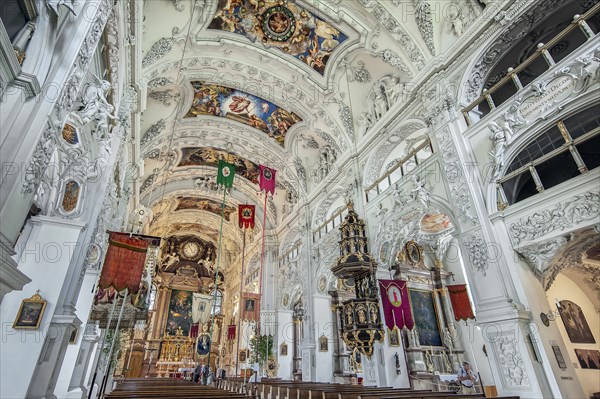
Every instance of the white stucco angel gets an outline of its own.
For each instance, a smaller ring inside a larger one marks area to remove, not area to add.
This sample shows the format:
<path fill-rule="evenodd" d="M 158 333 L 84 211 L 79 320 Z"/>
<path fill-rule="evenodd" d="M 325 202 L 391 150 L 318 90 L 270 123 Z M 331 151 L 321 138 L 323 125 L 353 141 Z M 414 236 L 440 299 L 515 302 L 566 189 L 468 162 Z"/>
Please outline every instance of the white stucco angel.
<path fill-rule="evenodd" d="M 500 127 L 496 122 L 491 122 L 488 126 L 491 132 L 489 138 L 492 142 L 492 148 L 489 152 L 493 167 L 492 172 L 492 177 L 496 178 L 499 174 L 501 170 L 504 165 L 504 156 L 506 145 L 507 140 L 505 130 Z"/>
<path fill-rule="evenodd" d="M 423 208 L 428 208 L 430 200 L 430 194 L 425 187 L 425 182 L 421 181 L 417 175 L 413 175 L 412 179 L 414 187 L 411 191 L 411 196 L 414 201 L 419 201 Z"/>
<path fill-rule="evenodd" d="M 78 110 L 73 113 L 73 117 L 78 121 L 80 125 L 84 125 L 93 120 L 96 122 L 96 126 L 100 129 L 108 127 L 106 120 L 107 118 L 114 119 L 118 119 L 113 113 L 115 108 L 110 104 L 106 98 L 108 92 L 111 88 L 110 82 L 98 78 L 94 76 L 94 80 L 86 85 L 81 99 L 82 105 Z"/>

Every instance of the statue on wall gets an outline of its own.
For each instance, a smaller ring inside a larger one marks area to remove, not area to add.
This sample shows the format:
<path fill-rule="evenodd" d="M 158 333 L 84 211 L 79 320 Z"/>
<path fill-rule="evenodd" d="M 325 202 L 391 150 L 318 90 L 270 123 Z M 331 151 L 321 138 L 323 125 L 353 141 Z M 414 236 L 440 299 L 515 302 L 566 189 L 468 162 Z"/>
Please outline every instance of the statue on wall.
<path fill-rule="evenodd" d="M 504 154 L 506 149 L 507 143 L 507 139 L 506 135 L 505 130 L 501 128 L 496 122 L 492 122 L 487 126 L 491 131 L 489 138 L 492 142 L 492 148 L 489 152 L 489 155 L 492 161 L 493 166 L 492 175 L 494 178 L 498 176 L 501 170 L 504 165 Z"/>
<path fill-rule="evenodd" d="M 425 187 L 425 182 L 421 181 L 416 174 L 412 176 L 412 180 L 415 187 L 411 190 L 411 194 L 413 201 L 417 201 L 421 203 L 422 207 L 426 209 L 429 207 L 430 198 L 430 194 Z"/>
<path fill-rule="evenodd" d="M 113 114 L 114 110 L 113 105 L 109 103 L 106 97 L 111 87 L 110 82 L 94 77 L 95 82 L 91 82 L 86 85 L 84 89 L 81 101 L 82 105 L 78 110 L 73 113 L 74 119 L 78 121 L 80 125 L 85 125 L 94 120 L 98 129 L 104 130 L 108 128 L 107 118 L 114 119 L 118 118 Z"/>

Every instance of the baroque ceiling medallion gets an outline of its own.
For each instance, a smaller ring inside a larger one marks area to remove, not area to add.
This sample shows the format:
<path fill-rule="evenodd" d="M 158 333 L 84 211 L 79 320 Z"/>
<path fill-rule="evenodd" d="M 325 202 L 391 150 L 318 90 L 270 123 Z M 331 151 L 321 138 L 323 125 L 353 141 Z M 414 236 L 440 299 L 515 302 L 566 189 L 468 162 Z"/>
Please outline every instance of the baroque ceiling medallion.
<path fill-rule="evenodd" d="M 220 0 L 217 12 L 207 29 L 227 31 L 245 36 L 253 42 L 258 40 L 268 47 L 274 47 L 285 53 L 290 55 L 307 65 L 320 74 L 324 75 L 326 65 L 335 49 L 348 38 L 344 33 L 315 15 L 295 4 L 280 1 L 228 0 Z"/>

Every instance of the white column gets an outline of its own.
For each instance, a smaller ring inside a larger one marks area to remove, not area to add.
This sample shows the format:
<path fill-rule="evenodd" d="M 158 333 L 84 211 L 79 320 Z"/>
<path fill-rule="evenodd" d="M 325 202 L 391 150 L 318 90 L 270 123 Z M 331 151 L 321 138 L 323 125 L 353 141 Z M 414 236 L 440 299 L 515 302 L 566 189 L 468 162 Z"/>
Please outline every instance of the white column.
<path fill-rule="evenodd" d="M 315 338 L 314 339 L 317 345 L 315 352 L 315 373 L 312 380 L 318 382 L 332 382 L 333 374 L 333 327 L 332 323 L 335 322 L 332 318 L 331 305 L 331 297 L 327 295 L 314 295 L 314 300 L 313 304 L 314 308 L 313 317 Z M 327 351 L 321 351 L 320 337 L 324 335 L 328 340 Z"/>
<path fill-rule="evenodd" d="M 0 343 L 0 366 L 2 370 L 0 377 L 0 397 L 12 398 L 27 397 L 44 397 L 51 381 L 56 379 L 62 359 L 59 355 L 62 347 L 68 345 L 69 336 L 64 332 L 78 322 L 76 315 L 63 315 L 63 309 L 56 306 L 63 289 L 64 284 L 68 284 L 72 256 L 83 227 L 82 223 L 54 217 L 39 216 L 31 219 L 32 228 L 19 260 L 19 270 L 32 278 L 31 282 L 25 286 L 22 291 L 14 291 L 6 295 L 0 307 L 0 317 L 2 324 L 3 338 Z M 12 325 L 23 299 L 31 297 L 38 290 L 47 303 L 39 328 L 35 330 L 14 330 Z"/>
<path fill-rule="evenodd" d="M 77 304 L 76 314 L 78 319 L 83 321 L 78 331 L 76 342 L 68 345 L 62 365 L 54 393 L 58 398 L 77 397 L 82 397 L 82 380 L 81 376 L 87 369 L 94 338 L 95 340 L 96 334 L 90 335 L 90 331 L 86 327 L 90 310 L 92 305 L 94 293 L 91 293 L 98 276 L 98 272 L 94 270 L 90 270 L 85 274 Z M 73 378 L 76 373 L 79 378 L 75 378 L 78 382 L 73 386 Z"/>
<path fill-rule="evenodd" d="M 279 365 L 277 377 L 284 379 L 291 380 L 293 379 L 292 371 L 293 373 L 293 334 L 294 324 L 292 320 L 292 310 L 279 310 L 277 313 L 277 347 L 275 348 Z M 282 356 L 280 350 L 281 346 L 284 341 L 287 345 L 288 351 L 287 355 Z"/>

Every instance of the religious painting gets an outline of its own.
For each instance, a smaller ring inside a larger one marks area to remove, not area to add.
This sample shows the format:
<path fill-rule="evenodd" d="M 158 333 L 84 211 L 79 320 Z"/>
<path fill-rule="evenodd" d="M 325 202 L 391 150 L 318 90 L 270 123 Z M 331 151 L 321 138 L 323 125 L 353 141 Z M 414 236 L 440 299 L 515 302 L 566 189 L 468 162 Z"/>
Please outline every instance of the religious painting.
<path fill-rule="evenodd" d="M 568 300 L 563 300 L 558 303 L 560 304 L 559 311 L 567 333 L 572 343 L 589 343 L 594 344 L 596 342 L 581 308 L 573 302 Z"/>
<path fill-rule="evenodd" d="M 408 259 L 410 262 L 415 264 L 421 262 L 421 251 L 418 245 L 413 241 L 408 241 L 405 246 Z"/>
<path fill-rule="evenodd" d="M 276 48 L 305 64 L 320 74 L 324 75 L 326 65 L 335 49 L 349 37 L 327 22 L 294 3 L 284 3 L 272 0 L 261 2 L 250 0 L 219 0 L 216 14 L 207 29 L 221 30 L 245 36 L 253 42 L 257 40 L 271 48 Z"/>
<path fill-rule="evenodd" d="M 208 354 L 210 350 L 210 338 L 209 334 L 205 333 L 198 335 L 197 343 L 197 347 L 196 350 L 198 355 L 203 356 Z"/>
<path fill-rule="evenodd" d="M 322 352 L 327 352 L 328 350 L 328 340 L 326 336 L 324 335 L 322 335 L 319 339 L 319 351 Z"/>
<path fill-rule="evenodd" d="M 255 308 L 255 300 L 253 299 L 245 299 L 245 306 L 244 308 L 246 312 L 253 312 Z"/>
<path fill-rule="evenodd" d="M 76 207 L 78 202 L 80 190 L 80 184 L 72 180 L 71 180 L 66 183 L 64 190 L 62 203 L 62 207 L 65 212 L 72 212 Z"/>
<path fill-rule="evenodd" d="M 71 332 L 69 340 L 69 344 L 74 344 L 77 342 L 77 338 L 79 330 L 79 327 L 74 327 Z"/>
<path fill-rule="evenodd" d="M 388 329 L 389 339 L 389 346 L 393 347 L 397 347 L 400 346 L 399 329 L 395 326 L 392 330 Z"/>
<path fill-rule="evenodd" d="M 419 341 L 422 346 L 442 346 L 442 342 L 438 320 L 437 312 L 432 291 L 428 291 L 409 289 L 409 296 L 414 320 L 419 336 Z"/>
<path fill-rule="evenodd" d="M 227 118 L 257 129 L 266 134 L 283 147 L 287 131 L 295 124 L 303 120 L 294 113 L 283 109 L 271 102 L 239 90 L 220 85 L 207 83 L 202 81 L 191 81 L 194 92 L 194 97 L 192 105 L 185 118 L 195 117 L 199 115 L 209 115 Z"/>
<path fill-rule="evenodd" d="M 596 370 L 600 369 L 600 352 L 597 350 L 575 349 L 576 356 L 582 369 L 596 369 Z"/>
<path fill-rule="evenodd" d="M 13 329 L 38 329 L 40 325 L 45 309 L 47 301 L 42 298 L 38 291 L 37 293 L 30 298 L 22 300 L 21 304 L 13 325 Z"/>
<path fill-rule="evenodd" d="M 280 346 L 280 356 L 287 356 L 288 354 L 288 346 L 286 342 L 283 342 Z"/>
<path fill-rule="evenodd" d="M 62 131 L 62 137 L 68 144 L 75 145 L 79 143 L 79 137 L 78 139 L 77 129 L 73 126 L 69 124 L 65 124 Z"/>
<path fill-rule="evenodd" d="M 189 336 L 191 324 L 192 324 L 192 311 L 193 293 L 190 291 L 172 289 L 169 304 L 165 333 L 172 336 L 176 335 L 178 330 L 181 329 L 181 334 L 184 336 Z"/>
<path fill-rule="evenodd" d="M 425 233 L 432 234 L 436 234 L 447 230 L 452 227 L 452 223 L 447 215 L 443 213 L 428 213 L 423 216 L 420 222 L 420 230 Z"/>
<path fill-rule="evenodd" d="M 189 166 L 209 166 L 217 168 L 220 160 L 224 160 L 235 165 L 236 174 L 254 183 L 258 184 L 260 173 L 259 165 L 253 162 L 226 151 L 211 147 L 186 147 L 182 149 L 182 157 L 178 167 Z"/>
<path fill-rule="evenodd" d="M 220 217 L 223 213 L 225 219 L 229 220 L 231 214 L 235 212 L 235 208 L 226 204 L 222 211 L 221 203 L 217 201 L 210 199 L 198 197 L 180 196 L 178 198 L 177 196 L 178 204 L 175 211 L 184 210 L 188 210 L 192 209 L 197 210 L 210 212 Z"/>
<path fill-rule="evenodd" d="M 239 355 L 239 362 L 245 362 L 246 360 L 246 350 L 240 350 Z"/>

